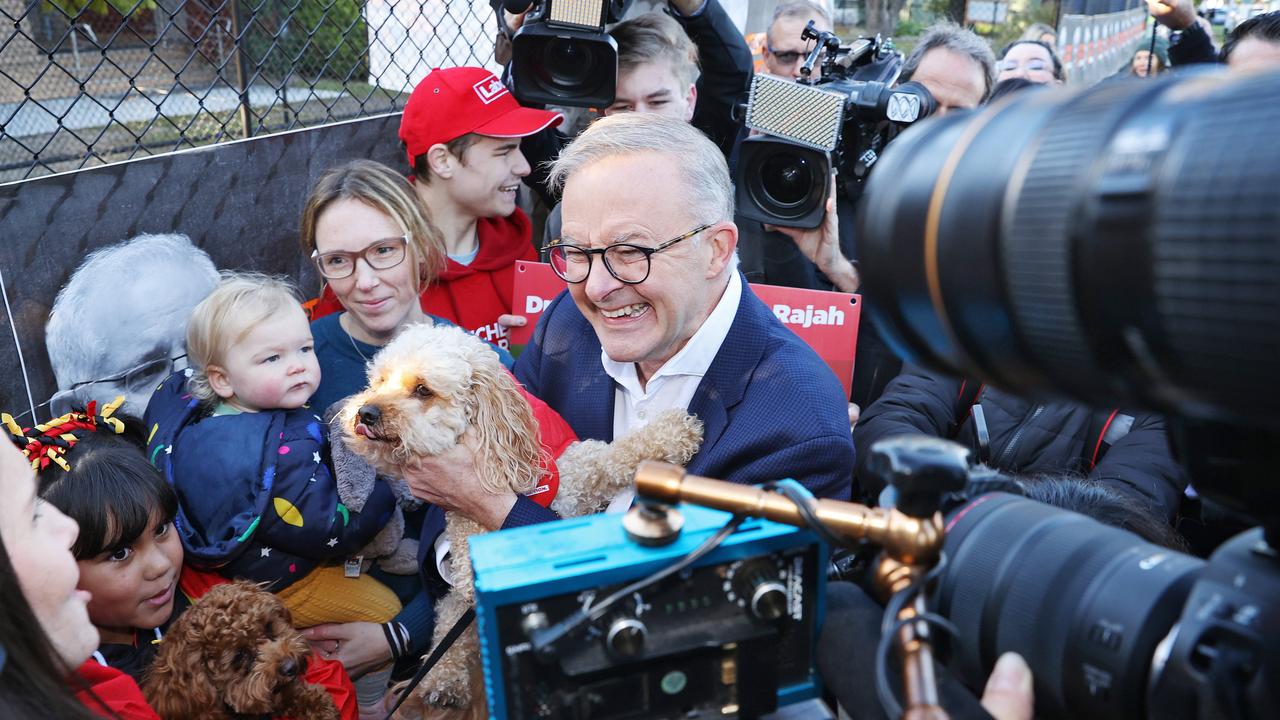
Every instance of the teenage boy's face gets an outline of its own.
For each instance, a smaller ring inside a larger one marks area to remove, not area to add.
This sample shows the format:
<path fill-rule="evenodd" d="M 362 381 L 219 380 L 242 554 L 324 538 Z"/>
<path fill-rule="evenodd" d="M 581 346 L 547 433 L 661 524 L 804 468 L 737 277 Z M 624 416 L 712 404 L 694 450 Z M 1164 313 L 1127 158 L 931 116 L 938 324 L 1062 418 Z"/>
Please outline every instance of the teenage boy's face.
<path fill-rule="evenodd" d="M 647 112 L 690 121 L 694 111 L 696 92 L 693 85 L 684 85 L 678 78 L 669 60 L 658 60 L 640 64 L 628 70 L 619 70 L 615 92 L 615 101 L 603 112 L 607 116 L 622 112 Z"/>
<path fill-rule="evenodd" d="M 463 152 L 463 157 L 449 183 L 450 194 L 459 205 L 477 218 L 507 217 L 516 209 L 517 192 L 522 178 L 530 174 L 530 167 L 519 148 L 521 139 L 481 136 Z"/>

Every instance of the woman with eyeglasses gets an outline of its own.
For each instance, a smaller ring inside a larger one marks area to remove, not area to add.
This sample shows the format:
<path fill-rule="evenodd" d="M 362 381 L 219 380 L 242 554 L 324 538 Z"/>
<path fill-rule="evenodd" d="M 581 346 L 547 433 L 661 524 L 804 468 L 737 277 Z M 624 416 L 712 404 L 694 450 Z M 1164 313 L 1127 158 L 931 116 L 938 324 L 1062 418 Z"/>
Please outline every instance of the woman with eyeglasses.
<path fill-rule="evenodd" d="M 309 404 L 321 413 L 335 402 L 365 389 L 367 362 L 404 327 L 418 322 L 453 324 L 450 320 L 423 312 L 420 300 L 444 266 L 443 244 L 438 231 L 417 200 L 408 181 L 387 166 L 362 159 L 331 169 L 320 178 L 306 203 L 301 222 L 301 242 L 340 308 L 313 321 L 311 327 L 322 381 Z M 396 590 L 405 608 L 386 625 L 356 623 L 321 625 L 305 631 L 316 649 L 343 663 L 354 679 L 403 656 L 416 658 L 429 646 L 434 618 L 429 600 L 416 576 L 388 576 L 374 571 L 378 578 Z M 513 363 L 508 352 L 494 347 L 508 367 Z M 422 519 L 411 515 L 405 517 L 412 526 Z"/>
<path fill-rule="evenodd" d="M 1038 40 L 1018 40 L 1005 47 L 1001 57 L 996 66 L 997 75 L 996 79 L 997 83 L 1014 78 L 1022 78 L 1038 84 L 1062 84 L 1065 79 L 1063 67 L 1051 46 Z"/>
<path fill-rule="evenodd" d="M 321 411 L 365 387 L 365 366 L 378 350 L 409 324 L 424 322 L 454 324 L 448 319 L 426 313 L 419 302 L 444 266 L 443 245 L 438 230 L 430 220 L 404 177 L 383 164 L 359 159 L 326 172 L 319 180 L 305 206 L 301 224 L 301 242 L 338 305 L 338 312 L 323 314 L 311 324 L 323 378 L 310 404 Z M 506 365 L 511 366 L 511 356 L 499 350 Z"/>

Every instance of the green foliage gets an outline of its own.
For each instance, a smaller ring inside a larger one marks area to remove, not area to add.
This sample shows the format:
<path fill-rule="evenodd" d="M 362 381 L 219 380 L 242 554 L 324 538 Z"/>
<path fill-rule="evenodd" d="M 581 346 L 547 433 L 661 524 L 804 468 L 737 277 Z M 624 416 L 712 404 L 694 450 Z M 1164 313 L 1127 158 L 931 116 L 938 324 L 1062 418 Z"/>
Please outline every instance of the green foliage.
<path fill-rule="evenodd" d="M 908 19 L 899 21 L 894 37 L 909 36 L 917 36 L 923 33 L 926 25 L 913 19 Z"/>
<path fill-rule="evenodd" d="M 357 0 L 239 0 L 241 21 L 250 25 L 243 31 L 243 46 L 247 56 L 246 73 L 252 77 L 254 68 L 274 81 L 291 75 L 300 81 L 312 83 L 319 79 L 366 81 L 368 77 L 368 31 L 361 12 L 362 3 Z"/>
<path fill-rule="evenodd" d="M 951 0 L 926 0 L 924 7 L 927 13 L 934 17 L 939 19 L 947 17 L 951 9 Z"/>
<path fill-rule="evenodd" d="M 71 18 L 77 18 L 87 11 L 99 15 L 106 15 L 113 9 L 122 16 L 127 17 L 135 10 L 147 10 L 156 8 L 155 0 L 44 0 L 46 5 L 57 9 Z"/>

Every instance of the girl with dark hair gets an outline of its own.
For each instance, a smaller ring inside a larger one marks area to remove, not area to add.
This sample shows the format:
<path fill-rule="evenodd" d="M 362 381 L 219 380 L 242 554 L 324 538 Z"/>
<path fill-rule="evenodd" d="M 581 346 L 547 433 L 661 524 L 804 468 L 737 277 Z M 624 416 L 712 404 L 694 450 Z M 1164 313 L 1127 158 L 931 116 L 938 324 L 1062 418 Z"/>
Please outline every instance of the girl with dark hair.
<path fill-rule="evenodd" d="M 183 547 L 172 525 L 177 509 L 177 497 L 162 475 L 148 462 L 142 450 L 145 440 L 139 425 L 133 418 L 117 417 L 118 424 L 99 427 L 97 431 L 76 433 L 74 448 L 65 458 L 66 469 L 49 467 L 39 474 L 39 495 L 78 523 L 81 531 L 72 549 L 80 570 L 79 587 L 92 595 L 87 611 L 103 642 L 94 656 L 100 664 L 113 666 L 140 681 L 142 672 L 155 655 L 162 628 L 189 604 L 179 591 L 178 583 L 183 561 Z"/>

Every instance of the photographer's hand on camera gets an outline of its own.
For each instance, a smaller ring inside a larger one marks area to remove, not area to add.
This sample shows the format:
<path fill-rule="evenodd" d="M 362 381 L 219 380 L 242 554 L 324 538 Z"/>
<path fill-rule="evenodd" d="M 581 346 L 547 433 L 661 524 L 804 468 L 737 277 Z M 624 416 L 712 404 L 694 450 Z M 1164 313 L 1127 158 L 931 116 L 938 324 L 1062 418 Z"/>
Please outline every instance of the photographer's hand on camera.
<path fill-rule="evenodd" d="M 822 224 L 818 228 L 808 229 L 786 227 L 764 224 L 765 230 L 779 232 L 791 238 L 803 255 L 815 265 L 840 292 L 857 293 L 861 283 L 857 267 L 843 254 L 840 245 L 839 222 L 837 210 L 836 178 L 833 173 L 826 203 L 826 210 Z"/>
<path fill-rule="evenodd" d="M 1031 720 L 1034 715 L 1033 681 L 1031 669 L 1020 655 L 1010 652 L 1001 656 L 994 667 L 984 690 L 981 700 L 981 706 L 997 720 Z"/>

